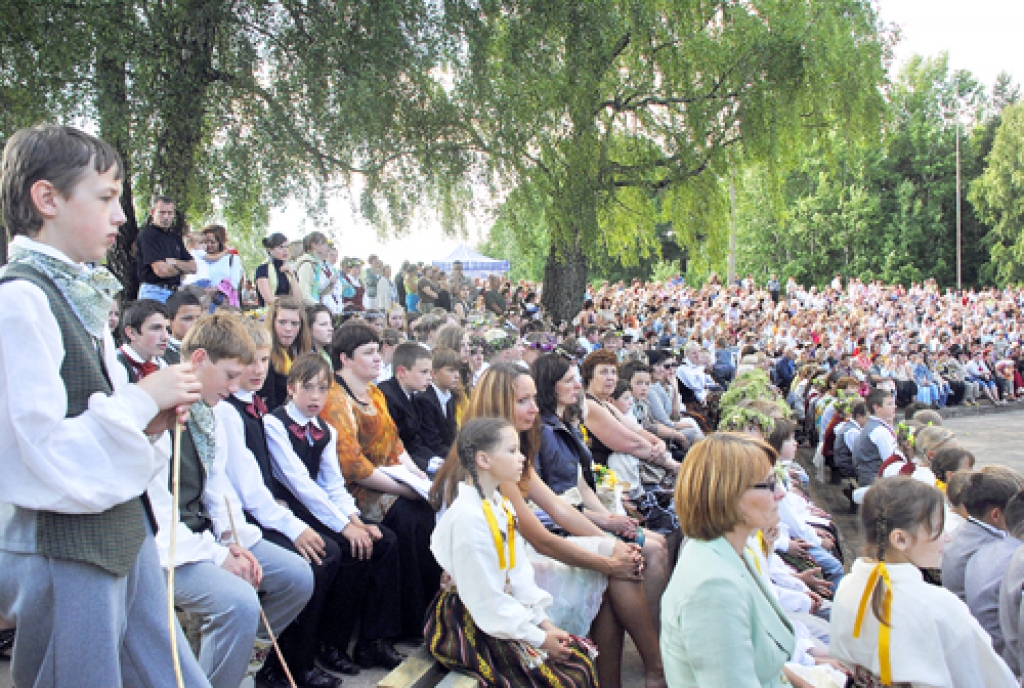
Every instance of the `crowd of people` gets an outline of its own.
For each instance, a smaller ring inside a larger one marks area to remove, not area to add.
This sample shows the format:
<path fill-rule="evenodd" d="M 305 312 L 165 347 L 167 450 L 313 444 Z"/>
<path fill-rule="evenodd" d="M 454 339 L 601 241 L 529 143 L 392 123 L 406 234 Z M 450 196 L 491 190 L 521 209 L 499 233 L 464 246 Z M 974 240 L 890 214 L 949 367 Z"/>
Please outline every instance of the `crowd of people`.
<path fill-rule="evenodd" d="M 591 285 L 572 322 L 553 322 L 540 304 L 541 285 L 406 263 L 393 275 L 380 258 L 346 258 L 318 231 L 305 236 L 296 256 L 283 234 L 266 237 L 267 260 L 249 278 L 222 225 L 191 236 L 179 231 L 173 198 L 157 196 L 138 241 L 139 299 L 116 302 L 120 285 L 101 265 L 124 218 L 118 200 L 123 167 L 108 144 L 69 127 L 36 127 L 15 134 L 3 154 L 0 203 L 12 242 L 0 284 L 0 531 L 0 616 L 12 624 L 14 685 L 176 685 L 237 688 L 245 673 L 262 620 L 280 643 L 254 677 L 259 685 L 331 687 L 369 667 L 396 668 L 405 658 L 395 642 L 423 643 L 442 665 L 496 686 L 620 686 L 626 633 L 641 654 L 647 686 L 1017 686 L 1024 663 L 1019 628 L 1024 570 L 1024 478 L 1004 467 L 978 469 L 937 412 L 945 404 L 1005 404 L 1024 392 L 1020 289 L 943 292 L 932 282 L 905 288 L 838 277 L 824 290 L 752 280 Z M 832 517 L 812 502 L 811 479 L 840 483 L 860 517 L 867 550 L 850 565 Z M 175 606 L 199 619 L 200 641 L 194 655 L 176 622 L 167 630 L 167 590 Z M 811 462 L 796 461 L 800 443 L 815 451 Z M 89 663 L 74 649 L 90 637 Z"/>

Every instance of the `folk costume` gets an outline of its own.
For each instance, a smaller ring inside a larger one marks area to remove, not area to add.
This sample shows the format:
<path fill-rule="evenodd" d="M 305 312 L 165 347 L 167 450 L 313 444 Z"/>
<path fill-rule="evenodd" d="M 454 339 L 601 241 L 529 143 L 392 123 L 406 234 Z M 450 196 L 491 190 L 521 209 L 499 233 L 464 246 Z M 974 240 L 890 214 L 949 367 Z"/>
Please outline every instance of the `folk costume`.
<path fill-rule="evenodd" d="M 336 546 L 340 554 L 340 568 L 324 600 L 321 619 L 321 640 L 330 648 L 346 653 L 356 620 L 360 621 L 360 637 L 362 642 L 393 639 L 400 635 L 398 590 L 401 573 L 397 537 L 390 529 L 381 526 L 382 539 L 373 543 L 372 557 L 367 561 L 354 557 L 349 541 L 341 534 L 353 515 L 361 515 L 337 463 L 337 432 L 321 419 L 305 417 L 292 402 L 265 417 L 265 424 L 274 477 L 283 487 L 282 497 L 296 516 Z"/>
<path fill-rule="evenodd" d="M 129 382 L 134 383 L 160 369 L 167 365 L 162 358 L 156 357 L 150 360 L 145 361 L 130 345 L 126 343 L 117 349 L 117 360 L 125 368 Z"/>
<path fill-rule="evenodd" d="M 550 662 L 540 648 L 547 635 L 540 625 L 547 619 L 546 610 L 552 603 L 552 596 L 535 583 L 531 564 L 525 554 L 525 542 L 516 530 L 512 505 L 497 492 L 485 501 L 473 486 L 459 484 L 458 497 L 440 519 L 431 539 L 431 550 L 446 573 L 445 583 L 431 607 L 426 629 L 428 648 L 445 668 L 471 674 L 483 685 L 511 688 L 525 686 L 580 687 L 597 685 L 593 646 L 585 640 L 574 638 L 570 646 L 571 658 L 563 662 Z"/>
<path fill-rule="evenodd" d="M 259 527 L 266 539 L 283 548 L 297 554 L 294 542 L 310 526 L 276 500 L 283 499 L 287 490 L 273 474 L 273 463 L 264 426 L 265 407 L 260 397 L 248 390 L 240 390 L 214 408 L 217 423 L 223 427 L 227 443 L 225 472 L 240 499 L 240 506 L 249 522 Z M 310 562 L 314 583 L 312 596 L 298 617 L 278 637 L 280 647 L 293 674 L 299 677 L 307 677 L 314 671 L 321 618 L 325 602 L 341 564 L 341 551 L 332 538 L 325 538 L 321 563 Z M 263 670 L 283 679 L 276 653 L 270 653 Z M 299 678 L 300 683 L 310 683 Z"/>
<path fill-rule="evenodd" d="M 0 450 L 0 614 L 20 626 L 13 650 L 12 678 L 18 686 L 42 685 L 106 688 L 113 685 L 175 686 L 167 618 L 166 588 L 153 539 L 152 512 L 143 493 L 158 466 L 144 430 L 159 410 L 150 396 L 129 382 L 117 359 L 105 316 L 120 285 L 107 271 L 74 263 L 62 252 L 22 235 L 11 241 L 11 261 L 0 276 Z M 180 664 L 188 687 L 209 685 L 178 628 Z M 89 661 L 82 662 L 82 639 L 89 638 Z"/>
<path fill-rule="evenodd" d="M 946 589 L 925 582 L 920 570 L 912 564 L 879 564 L 859 558 L 838 588 L 832 608 L 830 654 L 855 672 L 857 686 L 909 686 L 916 688 L 1010 688 L 1018 685 L 1008 667 L 992 648 L 990 639 L 962 601 Z M 882 626 L 873 611 L 870 597 L 880 576 L 890 592 L 883 598 L 883 606 L 889 609 L 891 625 Z"/>
<path fill-rule="evenodd" d="M 261 606 L 275 634 L 282 633 L 306 605 L 313 591 L 313 577 L 308 564 L 300 557 L 264 539 L 260 529 L 245 520 L 240 500 L 226 474 L 228 442 L 222 426 L 217 423 L 212 409 L 201 400 L 193 405 L 181 434 L 179 492 L 179 519 L 175 533 L 177 547 L 174 561 L 170 561 L 171 514 L 170 461 L 173 443 L 165 437 L 156 444 L 165 461 L 147 490 L 158 519 L 157 545 L 163 567 L 175 566 L 175 605 L 202 618 L 202 636 L 198 660 L 214 688 L 236 688 L 245 676 L 259 624 Z M 257 558 L 264 572 L 258 591 L 247 581 L 223 568 L 231 543 L 246 548 Z M 237 530 L 232 541 L 232 520 L 227 511 L 225 496 L 229 498 Z"/>

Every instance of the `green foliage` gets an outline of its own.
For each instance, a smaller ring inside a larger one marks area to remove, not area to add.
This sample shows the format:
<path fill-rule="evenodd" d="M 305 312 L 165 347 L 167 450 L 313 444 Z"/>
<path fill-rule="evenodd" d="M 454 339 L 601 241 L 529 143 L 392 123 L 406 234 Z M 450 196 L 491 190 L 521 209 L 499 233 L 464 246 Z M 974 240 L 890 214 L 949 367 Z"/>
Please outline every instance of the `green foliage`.
<path fill-rule="evenodd" d="M 950 71 L 945 54 L 933 59 L 911 58 L 889 91 L 885 124 L 879 145 L 866 145 L 836 134 L 810 148 L 798 166 L 775 188 L 761 166 L 748 166 L 740 176 L 737 210 L 739 271 L 764 279 L 771 273 L 794 277 L 803 284 L 824 285 L 836 274 L 903 284 L 935 277 L 944 286 L 956 285 L 956 156 L 957 116 L 974 129 L 961 127 L 961 165 L 965 183 L 980 174 L 982 161 L 990 145 L 993 117 L 983 88 L 968 73 Z M 963 280 L 967 286 L 985 282 L 987 256 L 983 239 L 987 230 L 968 203 L 962 202 Z M 1003 98 L 1013 97 L 1012 85 L 996 85 Z"/>
<path fill-rule="evenodd" d="M 994 274 L 998 282 L 1020 284 L 1024 279 L 1024 191 L 1024 105 L 1010 105 L 1003 111 L 1001 124 L 996 132 L 984 173 L 971 184 L 969 198 L 983 220 L 992 227 L 989 237 Z"/>
<path fill-rule="evenodd" d="M 767 1 L 742 4 L 688 0 L 594 0 L 584 3 L 561 0 L 530 0 L 511 3 L 494 0 L 463 16 L 467 51 L 453 56 L 451 101 L 460 116 L 453 126 L 465 145 L 485 152 L 480 165 L 491 179 L 502 179 L 545 199 L 541 206 L 555 268 L 545 275 L 546 286 L 566 277 L 556 266 L 581 251 L 590 262 L 611 258 L 630 268 L 658 259 L 657 228 L 669 224 L 679 244 L 689 252 L 689 269 L 705 272 L 723 265 L 729 203 L 721 181 L 741 140 L 743 159 L 769 161 L 778 169 L 797 159 L 805 144 L 841 124 L 852 136 L 874 128 L 880 115 L 883 49 L 871 4 L 857 0 L 813 0 L 801 3 Z M 563 292 L 545 288 L 545 301 L 560 317 L 580 304 L 548 302 L 548 295 Z M 505 206 L 521 204 L 524 198 L 512 195 Z M 582 294 L 582 288 L 570 288 L 566 294 Z"/>
<path fill-rule="evenodd" d="M 669 261 L 663 260 L 655 263 L 652 267 L 652 280 L 660 282 L 666 282 L 682 274 L 682 269 L 678 260 Z"/>

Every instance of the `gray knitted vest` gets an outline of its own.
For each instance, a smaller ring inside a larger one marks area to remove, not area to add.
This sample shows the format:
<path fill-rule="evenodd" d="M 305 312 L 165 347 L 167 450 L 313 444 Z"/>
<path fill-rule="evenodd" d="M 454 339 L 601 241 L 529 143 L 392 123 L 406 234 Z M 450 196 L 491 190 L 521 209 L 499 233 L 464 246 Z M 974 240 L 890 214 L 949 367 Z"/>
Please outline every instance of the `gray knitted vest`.
<path fill-rule="evenodd" d="M 146 512 L 141 495 L 100 513 L 82 514 L 67 514 L 42 511 L 36 511 L 36 545 L 38 554 L 57 559 L 78 561 L 93 564 L 117 576 L 126 576 L 134 564 L 146 535 Z M 0 273 L 0 284 L 15 280 L 24 280 L 40 288 L 47 297 L 52 312 L 60 328 L 65 353 L 60 372 L 67 394 L 67 418 L 76 417 L 87 410 L 90 396 L 98 391 L 108 395 L 114 391 L 101 356 L 93 339 L 81 323 L 65 298 L 50 279 L 32 267 L 20 263 L 6 266 Z M 90 457 L 84 456 L 80 459 L 87 462 Z"/>

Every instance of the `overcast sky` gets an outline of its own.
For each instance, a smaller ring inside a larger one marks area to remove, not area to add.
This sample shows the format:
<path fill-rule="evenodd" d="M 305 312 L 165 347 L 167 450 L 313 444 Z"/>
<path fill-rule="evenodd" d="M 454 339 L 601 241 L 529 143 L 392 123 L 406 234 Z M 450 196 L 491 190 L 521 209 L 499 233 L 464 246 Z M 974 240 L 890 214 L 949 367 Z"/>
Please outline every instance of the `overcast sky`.
<path fill-rule="evenodd" d="M 1024 0 L 876 0 L 883 22 L 899 24 L 902 38 L 896 49 L 895 71 L 914 53 L 932 57 L 943 51 L 948 52 L 952 69 L 969 69 L 982 82 L 990 87 L 1000 71 L 1007 70 L 1018 84 L 1024 76 L 1024 52 L 1021 48 L 1021 33 L 1024 29 Z M 456 247 L 460 240 L 443 237 L 438 224 L 428 219 L 408 237 L 381 243 L 373 228 L 353 215 L 349 198 L 339 198 L 330 204 L 342 255 L 367 256 L 374 252 L 395 267 L 404 260 L 428 261 L 442 258 Z M 294 239 L 318 227 L 303 222 L 304 212 L 299 206 L 272 213 L 270 231 L 281 231 Z M 480 217 L 477 226 L 482 229 L 490 225 L 487 217 Z M 467 243 L 474 244 L 480 239 L 473 233 Z"/>

